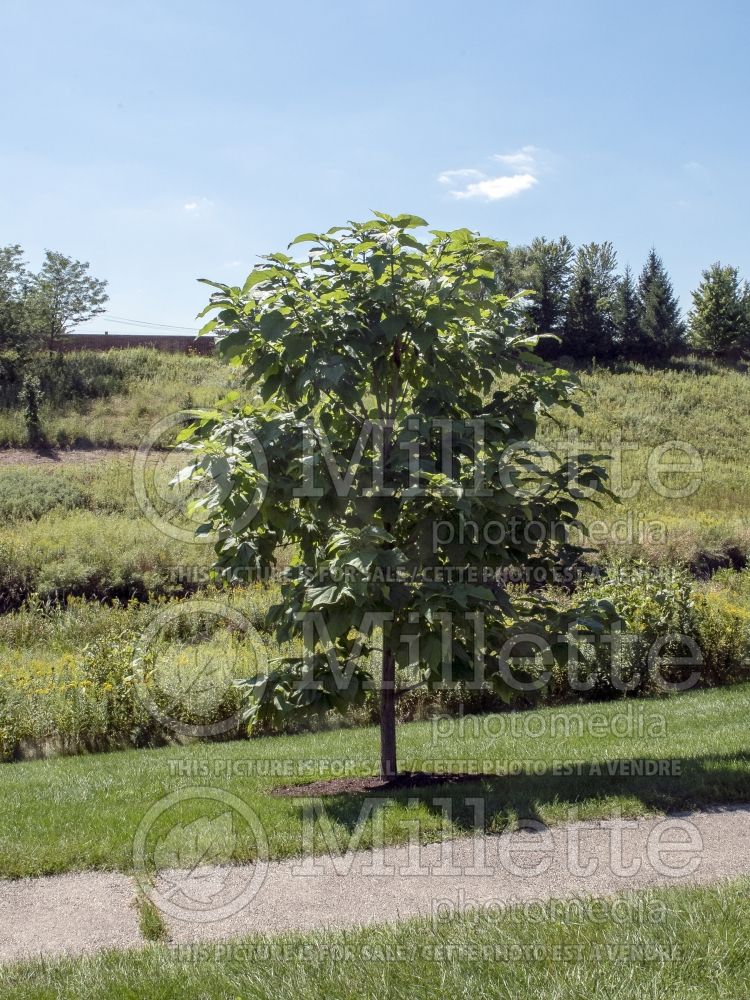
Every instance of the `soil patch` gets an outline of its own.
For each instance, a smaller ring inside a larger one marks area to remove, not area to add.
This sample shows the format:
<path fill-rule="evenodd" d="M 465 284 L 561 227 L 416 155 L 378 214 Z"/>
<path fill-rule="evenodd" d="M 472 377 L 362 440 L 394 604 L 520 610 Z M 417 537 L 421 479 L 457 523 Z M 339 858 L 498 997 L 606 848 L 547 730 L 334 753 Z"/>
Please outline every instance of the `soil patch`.
<path fill-rule="evenodd" d="M 283 797 L 301 797 L 361 794 L 376 792 L 391 792 L 400 790 L 451 784 L 472 783 L 486 779 L 497 780 L 498 774 L 480 773 L 440 773 L 416 771 L 404 771 L 392 779 L 383 779 L 378 776 L 350 776 L 316 781 L 311 783 L 282 786 L 273 789 L 271 795 Z"/>

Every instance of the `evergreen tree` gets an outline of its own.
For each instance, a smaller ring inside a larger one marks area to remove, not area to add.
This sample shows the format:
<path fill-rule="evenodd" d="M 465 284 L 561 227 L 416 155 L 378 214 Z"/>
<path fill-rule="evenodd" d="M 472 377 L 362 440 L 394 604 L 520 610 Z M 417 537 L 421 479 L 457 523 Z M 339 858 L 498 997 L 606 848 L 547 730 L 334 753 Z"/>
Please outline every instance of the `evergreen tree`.
<path fill-rule="evenodd" d="M 590 243 L 579 248 L 573 270 L 573 277 L 568 299 L 563 339 L 563 350 L 577 359 L 607 359 L 613 355 L 615 344 L 614 306 L 617 285 L 616 270 L 616 254 L 610 241 L 602 244 Z"/>
<path fill-rule="evenodd" d="M 746 334 L 745 337 L 746 346 L 750 346 L 750 283 L 746 280 L 744 280 L 741 292 L 741 299 L 743 307 L 743 311 Z"/>
<path fill-rule="evenodd" d="M 743 344 L 748 340 L 750 318 L 747 305 L 747 289 L 741 286 L 737 268 L 724 266 L 717 262 L 703 272 L 701 281 L 697 289 L 692 293 L 693 307 L 689 316 L 689 330 L 691 344 L 717 353 Z"/>
<path fill-rule="evenodd" d="M 613 245 L 610 240 L 603 243 L 591 242 L 580 247 L 577 254 L 575 270 L 585 269 L 590 276 L 593 288 L 602 312 L 611 312 L 613 305 L 618 281 L 616 272 L 617 268 L 617 256 Z"/>
<path fill-rule="evenodd" d="M 684 342 L 685 327 L 681 319 L 679 305 L 671 282 L 661 259 L 652 247 L 639 278 L 638 289 L 638 302 L 639 324 L 643 343 L 642 352 L 649 358 L 667 360 Z"/>
<path fill-rule="evenodd" d="M 511 297 L 517 294 L 520 290 L 517 278 L 517 267 L 516 260 L 517 250 L 505 242 L 487 254 L 488 263 L 492 267 L 497 285 L 502 293 Z"/>
<path fill-rule="evenodd" d="M 566 353 L 579 360 L 589 359 L 597 354 L 596 345 L 602 340 L 601 316 L 597 308 L 597 301 L 590 277 L 585 271 L 575 278 L 569 295 L 563 339 L 563 348 Z"/>
<path fill-rule="evenodd" d="M 535 333 L 560 333 L 563 327 L 574 251 L 572 243 L 565 235 L 556 240 L 548 240 L 543 237 L 536 237 L 528 247 L 516 247 L 513 251 L 513 281 L 517 290 L 529 290 L 534 294 L 529 299 L 525 314 L 527 331 Z"/>
<path fill-rule="evenodd" d="M 639 322 L 639 315 L 637 291 L 631 268 L 627 265 L 623 277 L 618 281 L 615 296 L 613 315 L 615 327 L 615 334 L 618 350 L 627 356 L 640 354 L 643 348 L 643 342 Z"/>

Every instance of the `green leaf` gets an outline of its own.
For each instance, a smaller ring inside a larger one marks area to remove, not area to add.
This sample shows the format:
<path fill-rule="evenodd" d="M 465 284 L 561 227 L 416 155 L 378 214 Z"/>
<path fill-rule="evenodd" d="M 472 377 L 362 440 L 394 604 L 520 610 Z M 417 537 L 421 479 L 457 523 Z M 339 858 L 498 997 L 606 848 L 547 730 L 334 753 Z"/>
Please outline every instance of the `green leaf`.
<path fill-rule="evenodd" d="M 425 227 L 429 224 L 424 219 L 418 216 L 409 214 L 400 214 L 391 220 L 393 224 L 402 229 Z"/>
<path fill-rule="evenodd" d="M 441 664 L 442 658 L 442 641 L 440 636 L 429 634 L 422 645 L 421 650 L 422 658 L 429 668 L 434 671 Z"/>
<path fill-rule="evenodd" d="M 254 287 L 258 284 L 264 282 L 271 280 L 279 274 L 278 269 L 272 269 L 265 268 L 254 270 L 250 273 L 243 286 L 241 294 L 245 295 Z"/>
<path fill-rule="evenodd" d="M 200 281 L 199 282 L 221 290 L 224 294 L 229 294 L 231 290 L 230 286 L 212 281 L 212 280 L 204 278 L 200 278 L 196 280 Z"/>
<path fill-rule="evenodd" d="M 263 315 L 260 322 L 260 331 L 266 339 L 272 341 L 277 339 L 281 334 L 285 330 L 289 327 L 291 321 L 288 316 L 277 310 L 274 310 Z"/>
<path fill-rule="evenodd" d="M 313 608 L 334 603 L 338 594 L 338 587 L 334 586 L 320 588 L 310 588 L 309 595 L 312 599 L 309 607 Z"/>
<path fill-rule="evenodd" d="M 320 238 L 317 234 L 311 233 L 304 233 L 294 238 L 288 245 L 288 247 L 303 243 L 318 242 Z"/>

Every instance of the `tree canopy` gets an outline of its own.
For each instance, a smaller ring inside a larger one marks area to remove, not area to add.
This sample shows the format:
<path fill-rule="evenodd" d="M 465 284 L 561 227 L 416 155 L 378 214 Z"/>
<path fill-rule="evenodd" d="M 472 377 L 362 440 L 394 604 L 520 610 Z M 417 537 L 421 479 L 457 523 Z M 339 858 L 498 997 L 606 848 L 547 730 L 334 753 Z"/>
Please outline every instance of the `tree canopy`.
<path fill-rule="evenodd" d="M 29 272 L 22 249 L 18 244 L 0 248 L 0 348 L 11 348 L 27 353 L 45 345 L 52 351 L 59 342 L 59 338 L 80 324 L 102 313 L 108 299 L 106 281 L 91 276 L 88 262 L 81 262 L 59 252 L 47 250 L 39 273 Z"/>
<path fill-rule="evenodd" d="M 581 246 L 576 255 L 571 286 L 569 291 L 562 342 L 562 350 L 574 358 L 607 360 L 616 354 L 614 313 L 614 302 L 617 285 L 616 270 L 616 253 L 611 242 L 600 244 L 592 243 Z"/>
<path fill-rule="evenodd" d="M 23 250 L 18 244 L 0 247 L 0 350 L 16 350 L 23 346 L 26 333 L 26 302 L 30 277 L 26 267 Z"/>
<path fill-rule="evenodd" d="M 615 337 L 619 352 L 627 356 L 637 356 L 643 349 L 644 345 L 640 327 L 637 291 L 630 266 L 626 266 L 623 276 L 618 280 L 614 295 L 613 312 L 613 318 L 615 329 Z"/>
<path fill-rule="evenodd" d="M 234 396 L 216 410 L 201 414 L 183 436 L 196 455 L 182 476 L 203 480 L 204 532 L 216 532 L 216 563 L 228 580 L 240 580 L 272 570 L 281 546 L 291 545 L 296 554 L 282 581 L 282 602 L 269 613 L 280 642 L 297 641 L 299 651 L 283 658 L 267 676 L 246 680 L 249 722 L 289 713 L 344 712 L 373 689 L 380 691 L 381 775 L 396 774 L 395 703 L 414 684 L 490 683 L 510 698 L 520 683 L 511 668 L 517 657 L 569 655 L 571 629 L 595 633 L 613 610 L 605 602 L 565 612 L 534 590 L 513 592 L 504 575 L 514 567 L 548 574 L 575 561 L 582 552 L 569 538 L 581 497 L 605 490 L 602 467 L 592 455 L 581 455 L 565 463 L 533 442 L 540 414 L 556 406 L 575 407 L 576 380 L 535 355 L 536 338 L 517 332 L 520 303 L 504 294 L 490 262 L 506 245 L 463 229 L 420 236 L 424 221 L 414 216 L 377 214 L 369 220 L 298 237 L 289 247 L 309 246 L 301 260 L 283 252 L 266 256 L 241 287 L 217 284 L 206 312 L 216 314 L 203 329 L 216 333 L 223 358 L 240 367 L 261 396 L 257 404 L 242 406 Z M 379 668 L 373 668 L 372 647 L 379 648 Z"/>
<path fill-rule="evenodd" d="M 29 303 L 32 329 L 45 337 L 49 349 L 53 350 L 60 337 L 76 326 L 102 313 L 108 298 L 106 290 L 107 282 L 89 275 L 89 262 L 81 262 L 58 252 L 47 250 L 42 267 L 31 283 Z"/>

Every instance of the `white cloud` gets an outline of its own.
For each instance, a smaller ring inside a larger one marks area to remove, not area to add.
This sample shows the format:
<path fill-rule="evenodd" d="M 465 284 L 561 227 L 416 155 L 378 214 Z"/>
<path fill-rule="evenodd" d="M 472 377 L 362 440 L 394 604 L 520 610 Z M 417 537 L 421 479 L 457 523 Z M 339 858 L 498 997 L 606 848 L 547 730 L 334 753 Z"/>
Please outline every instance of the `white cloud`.
<path fill-rule="evenodd" d="M 508 154 L 494 154 L 493 159 L 509 167 L 524 170 L 531 172 L 535 172 L 537 168 L 537 148 L 531 145 L 526 145 L 516 152 Z"/>
<path fill-rule="evenodd" d="M 705 182 L 710 179 L 710 173 L 709 168 L 702 163 L 694 160 L 683 163 L 683 169 L 690 178 L 695 181 Z"/>
<path fill-rule="evenodd" d="M 457 199 L 480 198 L 491 201 L 515 196 L 537 184 L 537 178 L 528 173 L 505 176 L 500 176 L 486 179 L 471 183 L 463 190 L 455 190 L 450 193 Z"/>
<path fill-rule="evenodd" d="M 213 207 L 213 202 L 209 199 L 204 197 L 199 199 L 186 202 L 183 206 L 183 211 L 189 214 L 194 215 L 200 214 L 203 210 L 207 210 Z"/>
<path fill-rule="evenodd" d="M 485 176 L 481 171 L 473 169 L 459 169 L 446 171 L 439 175 L 438 180 L 440 183 L 453 185 L 457 181 L 462 179 L 467 180 L 470 178 L 482 178 Z"/>
<path fill-rule="evenodd" d="M 493 176 L 474 168 L 466 168 L 444 171 L 438 177 L 438 182 L 449 187 L 449 192 L 455 199 L 478 199 L 493 201 L 515 196 L 534 187 L 538 182 L 539 167 L 536 147 L 528 145 L 512 153 L 494 155 L 491 159 L 508 169 L 503 174 Z"/>

